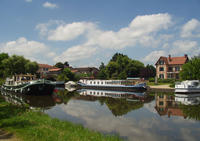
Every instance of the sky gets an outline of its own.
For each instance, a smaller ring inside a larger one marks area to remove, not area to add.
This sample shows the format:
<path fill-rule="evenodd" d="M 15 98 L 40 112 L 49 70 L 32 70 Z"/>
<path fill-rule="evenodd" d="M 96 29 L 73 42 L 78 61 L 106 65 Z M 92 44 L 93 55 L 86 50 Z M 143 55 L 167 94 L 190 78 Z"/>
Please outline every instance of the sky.
<path fill-rule="evenodd" d="M 0 0 L 0 53 L 4 52 L 10 54 L 22 55 L 32 61 L 53 65 L 57 62 L 63 62 L 68 61 L 71 66 L 76 67 L 84 67 L 99 66 L 101 62 L 107 63 L 116 52 L 125 54 L 132 59 L 138 60 L 146 64 L 154 64 L 160 56 L 183 56 L 186 54 L 190 57 L 200 54 L 200 0 Z"/>

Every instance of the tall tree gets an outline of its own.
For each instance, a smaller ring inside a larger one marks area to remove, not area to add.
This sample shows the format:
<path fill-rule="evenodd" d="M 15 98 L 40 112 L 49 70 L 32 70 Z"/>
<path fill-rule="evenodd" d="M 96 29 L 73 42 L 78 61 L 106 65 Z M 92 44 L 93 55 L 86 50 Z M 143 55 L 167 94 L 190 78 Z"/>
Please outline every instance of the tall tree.
<path fill-rule="evenodd" d="M 181 70 L 180 75 L 181 79 L 186 80 L 193 80 L 197 79 L 195 80 L 200 80 L 200 57 L 193 57 L 190 61 L 182 66 L 182 72 Z"/>
<path fill-rule="evenodd" d="M 58 68 L 64 69 L 64 64 L 61 62 L 57 62 L 54 66 Z"/>

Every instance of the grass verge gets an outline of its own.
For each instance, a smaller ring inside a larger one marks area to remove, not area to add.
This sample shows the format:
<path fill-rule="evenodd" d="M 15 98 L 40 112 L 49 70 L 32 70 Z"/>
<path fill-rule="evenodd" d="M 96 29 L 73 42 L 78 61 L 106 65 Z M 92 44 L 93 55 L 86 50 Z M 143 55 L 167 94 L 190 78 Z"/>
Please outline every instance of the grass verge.
<path fill-rule="evenodd" d="M 74 124 L 70 122 L 65 121 L 61 121 L 57 119 L 54 119 L 43 113 L 39 111 L 35 111 L 31 110 L 26 107 L 21 107 L 7 103 L 0 96 L 0 128 L 1 128 L 10 132 L 14 133 L 17 137 L 18 138 L 24 141 L 105 141 L 114 141 L 123 140 L 118 137 L 119 136 L 104 135 L 98 132 L 92 131 L 80 125 Z"/>

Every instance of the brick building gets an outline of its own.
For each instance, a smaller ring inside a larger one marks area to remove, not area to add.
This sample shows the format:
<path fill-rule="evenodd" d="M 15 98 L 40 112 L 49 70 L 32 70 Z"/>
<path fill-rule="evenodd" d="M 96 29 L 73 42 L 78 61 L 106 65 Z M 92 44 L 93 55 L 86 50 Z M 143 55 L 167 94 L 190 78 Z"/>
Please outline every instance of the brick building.
<path fill-rule="evenodd" d="M 182 65 L 188 62 L 188 60 L 189 60 L 187 55 L 185 54 L 184 56 L 180 57 L 171 57 L 171 55 L 170 55 L 167 57 L 165 57 L 161 56 L 158 60 L 155 65 L 156 65 L 156 77 L 159 78 L 164 79 L 168 79 L 172 78 L 175 79 L 179 79 L 179 73 L 182 69 Z"/>

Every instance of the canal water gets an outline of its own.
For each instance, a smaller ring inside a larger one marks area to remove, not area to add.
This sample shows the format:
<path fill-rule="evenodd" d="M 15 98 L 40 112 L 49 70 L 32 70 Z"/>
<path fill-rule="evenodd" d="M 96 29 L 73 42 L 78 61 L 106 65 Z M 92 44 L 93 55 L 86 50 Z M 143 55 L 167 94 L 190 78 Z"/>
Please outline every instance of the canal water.
<path fill-rule="evenodd" d="M 136 92 L 132 93 L 112 91 L 88 90 L 80 90 L 72 93 L 62 89 L 55 89 L 53 95 L 43 96 L 25 96 L 25 95 L 3 92 L 1 94 L 7 101 L 21 105 L 28 103 L 33 108 L 40 108 L 47 114 L 54 118 L 65 120 L 80 124 L 92 130 L 98 131 L 105 134 L 116 134 L 126 140 L 135 141 L 140 140 L 145 141 L 183 141 L 181 140 L 190 141 L 198 141 L 200 138 L 200 94 L 192 95 L 179 95 L 171 93 L 156 93 Z"/>

